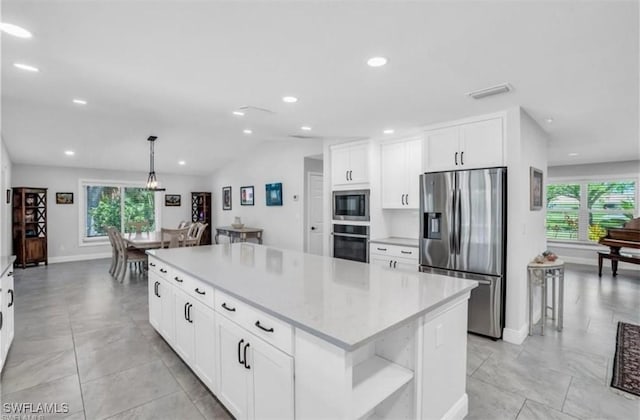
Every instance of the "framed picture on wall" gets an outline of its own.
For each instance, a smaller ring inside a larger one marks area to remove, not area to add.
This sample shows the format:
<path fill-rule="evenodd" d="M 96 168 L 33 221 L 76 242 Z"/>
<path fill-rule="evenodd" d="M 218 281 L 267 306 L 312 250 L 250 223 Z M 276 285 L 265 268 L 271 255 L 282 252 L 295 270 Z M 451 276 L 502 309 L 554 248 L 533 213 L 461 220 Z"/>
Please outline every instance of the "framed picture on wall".
<path fill-rule="evenodd" d="M 179 194 L 165 194 L 165 206 L 181 206 L 181 195 Z"/>
<path fill-rule="evenodd" d="M 270 184 L 266 184 L 266 206 L 283 206 L 282 195 L 282 183 L 272 183 Z"/>
<path fill-rule="evenodd" d="M 240 204 L 244 206 L 253 206 L 254 204 L 254 186 L 244 186 L 240 188 L 241 200 Z"/>
<path fill-rule="evenodd" d="M 542 210 L 543 196 L 544 187 L 543 180 L 543 172 L 540 170 L 530 166 L 530 210 Z"/>
<path fill-rule="evenodd" d="M 57 192 L 56 195 L 56 204 L 73 204 L 73 193 L 71 192 Z"/>
<path fill-rule="evenodd" d="M 231 210 L 232 208 L 232 188 L 231 186 L 227 186 L 222 188 L 222 206 L 223 210 Z"/>

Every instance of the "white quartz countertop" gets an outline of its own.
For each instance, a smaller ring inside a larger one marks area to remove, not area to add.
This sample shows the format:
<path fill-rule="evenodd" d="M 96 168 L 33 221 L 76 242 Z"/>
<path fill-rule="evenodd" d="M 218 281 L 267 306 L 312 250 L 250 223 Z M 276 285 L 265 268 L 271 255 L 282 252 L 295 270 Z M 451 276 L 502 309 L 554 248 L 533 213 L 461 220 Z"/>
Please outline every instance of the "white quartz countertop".
<path fill-rule="evenodd" d="M 418 239 L 413 238 L 393 237 L 388 237 L 384 238 L 374 239 L 370 240 L 370 243 L 374 243 L 383 244 L 403 246 L 419 248 L 419 243 Z"/>
<path fill-rule="evenodd" d="M 207 246 L 151 250 L 147 252 L 162 261 L 227 293 L 291 324 L 347 350 L 352 350 L 398 326 L 436 309 L 447 303 L 468 293 L 477 286 L 477 282 L 434 274 L 404 272 L 368 264 L 280 249 L 249 243 L 236 243 Z"/>
<path fill-rule="evenodd" d="M 16 256 L 0 256 L 0 276 L 2 275 L 11 268 L 16 258 Z"/>

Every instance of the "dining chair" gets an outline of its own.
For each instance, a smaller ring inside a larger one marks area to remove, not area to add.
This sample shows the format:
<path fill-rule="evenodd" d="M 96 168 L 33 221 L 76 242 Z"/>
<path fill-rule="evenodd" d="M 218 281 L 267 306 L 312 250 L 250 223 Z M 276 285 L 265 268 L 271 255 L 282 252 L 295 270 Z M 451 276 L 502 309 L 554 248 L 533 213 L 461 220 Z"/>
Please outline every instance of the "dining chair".
<path fill-rule="evenodd" d="M 189 227 L 192 223 L 193 222 L 182 220 L 184 221 L 180 221 L 177 228 L 180 229 L 187 227 Z"/>
<path fill-rule="evenodd" d="M 187 241 L 187 246 L 194 246 L 198 228 L 201 224 L 201 222 L 195 222 L 189 225 L 189 229 L 187 234 L 187 238 L 188 242 Z"/>
<path fill-rule="evenodd" d="M 181 229 L 175 229 L 161 228 L 161 248 L 169 248 L 182 247 L 186 246 L 188 239 L 188 232 L 190 228 L 186 227 Z"/>
<path fill-rule="evenodd" d="M 196 234 L 195 232 L 195 236 L 192 247 L 193 246 L 199 246 L 206 228 L 209 225 L 206 223 L 199 223 L 199 224 Z"/>
<path fill-rule="evenodd" d="M 127 248 L 127 244 L 119 231 L 114 230 L 113 235 L 118 251 L 118 265 L 115 276 L 117 278 L 119 277 L 120 282 L 123 282 L 128 267 L 133 263 L 135 268 L 139 270 L 139 272 L 143 272 L 147 259 L 146 254 L 141 250 L 133 248 Z"/>
<path fill-rule="evenodd" d="M 112 258 L 111 265 L 109 269 L 109 273 L 114 276 L 118 263 L 118 247 L 115 242 L 114 234 L 115 228 L 111 226 L 106 227 L 106 232 L 112 248 Z"/>

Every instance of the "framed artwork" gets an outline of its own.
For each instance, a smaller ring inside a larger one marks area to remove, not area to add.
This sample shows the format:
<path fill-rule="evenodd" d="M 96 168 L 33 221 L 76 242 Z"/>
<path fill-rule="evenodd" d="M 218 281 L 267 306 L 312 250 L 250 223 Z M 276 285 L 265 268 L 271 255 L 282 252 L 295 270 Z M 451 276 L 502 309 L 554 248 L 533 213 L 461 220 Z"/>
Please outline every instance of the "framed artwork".
<path fill-rule="evenodd" d="M 270 184 L 266 184 L 266 206 L 283 206 L 282 195 L 282 183 L 272 183 Z"/>
<path fill-rule="evenodd" d="M 544 184 L 543 183 L 543 172 L 540 170 L 530 166 L 530 210 L 538 210 L 542 209 L 543 199 Z"/>
<path fill-rule="evenodd" d="M 179 194 L 165 194 L 165 206 L 181 206 L 181 195 Z"/>
<path fill-rule="evenodd" d="M 232 188 L 231 186 L 227 186 L 222 188 L 222 202 L 223 210 L 231 210 L 232 208 Z"/>
<path fill-rule="evenodd" d="M 56 204 L 73 204 L 73 193 L 71 192 L 57 192 L 56 195 Z"/>
<path fill-rule="evenodd" d="M 9 204 L 11 203 L 11 189 L 7 189 L 6 192 L 6 203 Z"/>
<path fill-rule="evenodd" d="M 244 206 L 244 205 L 249 206 L 253 206 L 254 204 L 254 186 L 244 186 L 240 188 L 241 200 L 240 204 Z"/>

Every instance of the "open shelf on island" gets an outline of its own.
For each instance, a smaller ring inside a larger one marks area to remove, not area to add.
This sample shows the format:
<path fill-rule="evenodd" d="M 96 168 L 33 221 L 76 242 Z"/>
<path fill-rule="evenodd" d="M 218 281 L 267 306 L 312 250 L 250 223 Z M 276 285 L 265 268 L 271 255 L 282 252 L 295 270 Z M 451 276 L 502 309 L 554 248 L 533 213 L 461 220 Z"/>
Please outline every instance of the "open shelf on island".
<path fill-rule="evenodd" d="M 414 374 L 411 370 L 377 356 L 374 356 L 353 367 L 353 384 L 354 418 L 361 418 L 403 386 L 413 379 Z"/>

